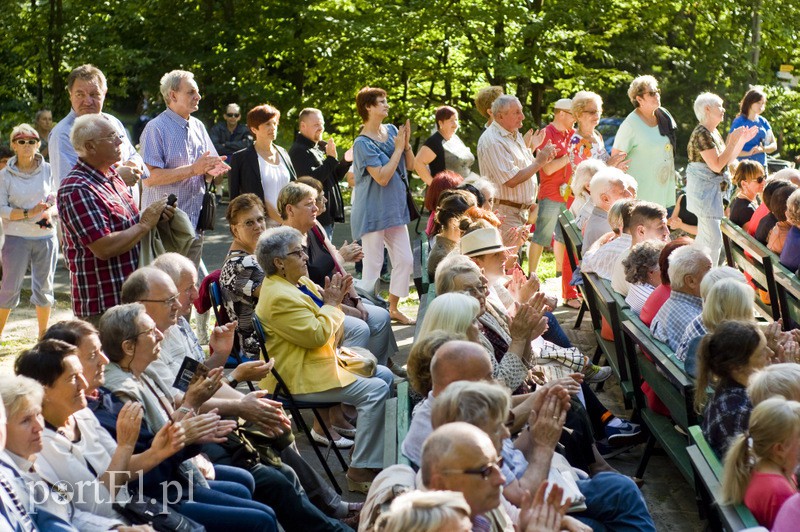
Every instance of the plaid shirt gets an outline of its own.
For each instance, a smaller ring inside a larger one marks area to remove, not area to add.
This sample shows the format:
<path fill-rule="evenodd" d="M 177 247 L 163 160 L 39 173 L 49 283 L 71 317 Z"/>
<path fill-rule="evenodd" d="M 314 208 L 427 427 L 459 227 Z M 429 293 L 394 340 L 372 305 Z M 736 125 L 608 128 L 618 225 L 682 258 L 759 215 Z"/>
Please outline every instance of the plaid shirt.
<path fill-rule="evenodd" d="M 95 256 L 88 246 L 103 237 L 130 228 L 139 222 L 139 212 L 123 181 L 113 169 L 104 174 L 86 164 L 81 158 L 62 182 L 58 192 L 57 202 L 59 214 L 63 225 L 63 248 L 70 275 L 73 313 L 80 318 L 98 314 L 120 303 L 120 293 L 123 282 L 137 268 L 139 260 L 139 244 L 135 245 L 132 249 L 108 260 L 103 260 Z"/>
<path fill-rule="evenodd" d="M 702 298 L 673 290 L 670 296 L 653 319 L 650 328 L 655 338 L 667 344 L 673 351 L 677 351 L 680 342 L 688 326 L 702 311 Z"/>
<path fill-rule="evenodd" d="M 747 394 L 746 388 L 737 383 L 721 383 L 717 388 L 714 395 L 707 406 L 701 424 L 703 435 L 711 447 L 720 459 L 724 457 L 732 438 L 745 431 L 749 425 L 749 419 L 753 406 Z"/>
<path fill-rule="evenodd" d="M 147 124 L 142 132 L 141 141 L 142 158 L 147 165 L 162 169 L 170 169 L 192 164 L 207 151 L 214 157 L 217 152 L 202 122 L 192 116 L 187 120 L 168 108 Z M 142 209 L 172 192 L 177 196 L 177 207 L 187 213 L 194 228 L 197 225 L 205 192 L 205 175 L 194 175 L 172 184 L 155 186 L 148 186 L 147 178 L 143 176 Z"/>

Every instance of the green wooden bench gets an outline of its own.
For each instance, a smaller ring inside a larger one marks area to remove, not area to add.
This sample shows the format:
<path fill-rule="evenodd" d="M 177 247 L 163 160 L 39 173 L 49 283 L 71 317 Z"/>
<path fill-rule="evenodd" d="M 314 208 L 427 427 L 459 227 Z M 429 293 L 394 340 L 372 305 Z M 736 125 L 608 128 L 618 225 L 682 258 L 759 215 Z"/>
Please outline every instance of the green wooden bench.
<path fill-rule="evenodd" d="M 771 305 L 766 305 L 757 294 L 754 300 L 765 317 L 775 320 L 779 319 L 781 310 L 777 303 L 778 297 L 774 274 L 775 265 L 778 263 L 776 255 L 741 228 L 726 218 L 721 221 L 724 248 L 728 266 L 734 267 L 751 276 L 754 282 L 769 293 Z"/>
<path fill-rule="evenodd" d="M 785 330 L 795 329 L 800 327 L 800 283 L 795 274 L 778 263 L 774 264 L 774 278 L 776 286 L 777 296 L 777 305 L 774 304 L 776 300 L 773 300 L 773 306 L 780 307 L 780 313 L 783 320 L 783 326 Z"/>
<path fill-rule="evenodd" d="M 416 341 L 427 311 L 427 307 L 436 296 L 435 284 L 430 284 L 428 287 L 427 293 L 420 295 L 420 304 L 418 310 L 415 327 L 414 340 Z"/>
<path fill-rule="evenodd" d="M 577 269 L 582 258 L 582 234 L 576 223 L 572 214 L 569 210 L 563 208 L 558 218 L 558 222 L 561 227 L 567 253 L 567 257 L 573 272 Z M 574 328 L 579 329 L 588 306 L 585 297 L 584 297 L 575 322 Z M 580 290 L 582 288 L 576 287 Z"/>
<path fill-rule="evenodd" d="M 632 408 L 634 396 L 634 391 L 626 357 L 620 318 L 621 311 L 609 285 L 594 273 L 582 273 L 584 281 L 584 297 L 589 307 L 594 332 L 598 345 L 598 354 L 602 353 L 618 378 L 623 394 L 623 398 L 626 408 Z M 602 324 L 603 318 L 608 323 L 614 336 L 613 341 L 602 338 Z"/>
<path fill-rule="evenodd" d="M 734 532 L 748 528 L 760 526 L 747 507 L 742 504 L 734 505 L 723 504 L 721 500 L 721 483 L 723 467 L 716 455 L 705 440 L 700 427 L 696 425 L 689 427 L 690 438 L 693 444 L 686 449 L 694 472 L 695 487 L 700 517 L 708 519 L 710 530 L 724 530 L 730 532 Z"/>
<path fill-rule="evenodd" d="M 635 388 L 635 397 L 636 407 L 650 434 L 646 447 L 635 475 L 642 479 L 657 441 L 661 445 L 673 463 L 690 484 L 694 483 L 692 470 L 687 451 L 688 439 L 674 428 L 676 424 L 688 434 L 688 427 L 697 423 L 693 407 L 694 385 L 692 381 L 674 361 L 669 347 L 655 339 L 646 325 L 631 311 L 627 310 L 622 324 L 633 382 L 637 384 Z M 663 416 L 651 410 L 639 385 L 642 379 L 648 383 L 658 397 L 670 411 L 671 417 Z"/>
<path fill-rule="evenodd" d="M 408 433 L 411 415 L 411 410 L 409 394 L 409 382 L 404 380 L 397 383 L 397 396 L 386 401 L 385 416 L 384 468 L 397 464 L 411 465 L 408 459 L 403 456 L 400 449 L 403 441 Z"/>

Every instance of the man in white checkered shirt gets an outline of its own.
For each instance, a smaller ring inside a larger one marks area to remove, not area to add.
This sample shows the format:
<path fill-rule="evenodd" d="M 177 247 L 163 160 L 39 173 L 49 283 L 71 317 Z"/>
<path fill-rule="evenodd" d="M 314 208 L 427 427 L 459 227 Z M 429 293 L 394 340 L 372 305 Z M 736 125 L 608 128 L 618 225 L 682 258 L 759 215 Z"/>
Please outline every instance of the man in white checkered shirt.
<path fill-rule="evenodd" d="M 496 205 L 498 214 L 502 222 L 500 229 L 504 243 L 509 246 L 519 245 L 515 228 L 527 225 L 529 210 L 535 205 L 538 187 L 536 172 L 555 157 L 555 148 L 550 142 L 534 156 L 531 147 L 540 145 L 544 138 L 544 131 L 533 134 L 532 130 L 523 136 L 519 131 L 525 117 L 520 101 L 514 96 L 504 95 L 497 98 L 492 105 L 493 122 L 489 125 L 479 139 L 477 150 L 481 175 L 491 179 L 497 187 Z"/>

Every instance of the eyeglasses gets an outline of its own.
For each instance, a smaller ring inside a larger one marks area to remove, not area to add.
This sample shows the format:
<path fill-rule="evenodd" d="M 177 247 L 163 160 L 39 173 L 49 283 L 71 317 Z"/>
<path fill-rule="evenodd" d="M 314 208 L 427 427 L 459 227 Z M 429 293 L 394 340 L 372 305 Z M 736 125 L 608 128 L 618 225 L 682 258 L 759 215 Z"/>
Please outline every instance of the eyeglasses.
<path fill-rule="evenodd" d="M 95 139 L 91 140 L 98 141 L 111 141 L 120 140 L 124 137 L 120 134 L 116 132 L 108 136 Z"/>
<path fill-rule="evenodd" d="M 292 251 L 287 253 L 287 256 L 291 255 L 295 255 L 298 257 L 308 256 L 304 249 L 300 249 L 298 250 Z"/>
<path fill-rule="evenodd" d="M 224 116 L 231 118 L 238 117 L 236 118 L 240 117 L 240 113 L 226 113 L 226 115 Z"/>
<path fill-rule="evenodd" d="M 656 89 L 655 91 L 644 91 L 642 95 L 646 95 L 655 96 L 660 94 L 661 93 L 660 89 Z"/>
<path fill-rule="evenodd" d="M 755 182 L 759 184 L 763 183 L 765 180 L 766 179 L 765 176 L 760 176 L 758 177 L 759 178 L 747 180 L 750 182 Z"/>
<path fill-rule="evenodd" d="M 254 219 L 250 219 L 243 222 L 238 223 L 235 225 L 243 225 L 250 229 L 255 228 L 256 224 L 260 225 L 264 225 L 266 221 L 266 217 L 261 216 Z"/>
<path fill-rule="evenodd" d="M 134 340 L 138 339 L 139 336 L 146 335 L 152 335 L 154 334 L 156 330 L 156 326 L 154 326 L 148 330 L 142 331 L 131 337 L 126 338 L 126 340 Z"/>
<path fill-rule="evenodd" d="M 447 474 L 456 474 L 479 475 L 483 480 L 487 480 L 491 475 L 494 469 L 497 469 L 500 473 L 504 464 L 504 459 L 501 457 L 494 462 L 488 464 L 480 468 L 474 469 L 466 469 L 460 470 L 454 469 L 444 470 L 440 473 Z"/>
<path fill-rule="evenodd" d="M 583 114 L 595 115 L 600 115 L 600 110 L 596 109 L 594 110 L 585 110 L 584 109 Z"/>
<path fill-rule="evenodd" d="M 38 143 L 40 139 L 15 139 L 17 140 L 13 141 L 19 145 L 34 145 Z"/>
<path fill-rule="evenodd" d="M 171 297 L 166 299 L 161 300 L 147 299 L 140 299 L 139 302 L 145 303 L 143 302 L 159 303 L 164 304 L 167 306 L 172 306 L 178 299 L 180 294 L 176 294 Z"/>
<path fill-rule="evenodd" d="M 471 295 L 475 297 L 481 297 L 485 296 L 487 287 L 486 283 L 480 285 L 476 285 L 464 287 L 464 291 L 468 292 Z"/>

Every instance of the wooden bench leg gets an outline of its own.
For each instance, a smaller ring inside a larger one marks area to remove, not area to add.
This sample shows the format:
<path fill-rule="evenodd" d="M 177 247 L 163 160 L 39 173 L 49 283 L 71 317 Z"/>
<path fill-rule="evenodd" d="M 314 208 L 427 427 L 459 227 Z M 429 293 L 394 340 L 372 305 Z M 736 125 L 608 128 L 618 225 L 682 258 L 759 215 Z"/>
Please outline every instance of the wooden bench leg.
<path fill-rule="evenodd" d="M 643 478 L 644 474 L 650 458 L 653 452 L 656 442 L 655 436 L 651 434 L 648 439 L 646 447 L 641 459 L 640 463 L 634 476 L 637 478 Z"/>
<path fill-rule="evenodd" d="M 579 329 L 581 325 L 584 315 L 588 307 L 585 300 L 582 300 L 575 323 L 573 329 Z"/>

